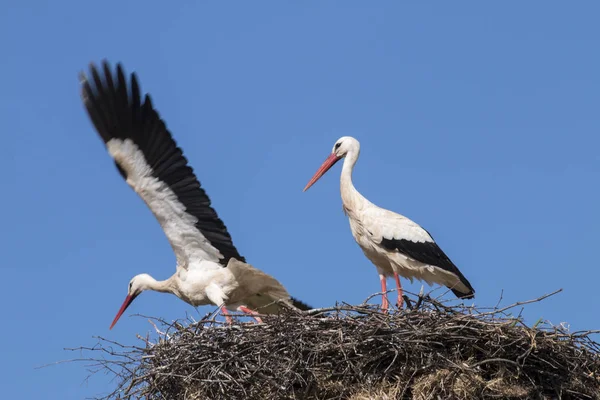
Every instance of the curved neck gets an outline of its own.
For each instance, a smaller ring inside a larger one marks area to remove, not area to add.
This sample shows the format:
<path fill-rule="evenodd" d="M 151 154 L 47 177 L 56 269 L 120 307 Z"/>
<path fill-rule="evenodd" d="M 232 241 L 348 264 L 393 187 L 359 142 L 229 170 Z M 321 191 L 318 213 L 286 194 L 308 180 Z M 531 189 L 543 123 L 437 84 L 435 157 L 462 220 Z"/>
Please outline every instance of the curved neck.
<path fill-rule="evenodd" d="M 340 188 L 342 200 L 345 210 L 349 212 L 355 209 L 366 199 L 356 190 L 352 182 L 352 172 L 359 156 L 358 152 L 351 151 L 346 154 L 342 170 L 340 182 Z"/>
<path fill-rule="evenodd" d="M 169 293 L 176 294 L 177 290 L 176 286 L 174 282 L 173 276 L 166 280 L 158 281 L 149 275 L 148 277 L 144 282 L 144 290 L 151 290 L 164 293 Z"/>

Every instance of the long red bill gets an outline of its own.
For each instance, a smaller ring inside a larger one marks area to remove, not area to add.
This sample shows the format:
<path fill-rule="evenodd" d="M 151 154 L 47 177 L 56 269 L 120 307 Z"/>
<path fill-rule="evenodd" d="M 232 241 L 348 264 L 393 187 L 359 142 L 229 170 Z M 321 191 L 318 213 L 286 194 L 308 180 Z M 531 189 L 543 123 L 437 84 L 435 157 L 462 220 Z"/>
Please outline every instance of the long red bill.
<path fill-rule="evenodd" d="M 127 296 L 120 309 L 113 321 L 109 329 L 110 330 L 111 330 L 125 311 L 135 298 L 137 296 L 133 296 L 127 295 Z"/>
<path fill-rule="evenodd" d="M 332 152 L 324 162 L 303 190 L 303 192 L 309 188 L 320 178 L 338 161 L 342 158 L 333 153 Z"/>

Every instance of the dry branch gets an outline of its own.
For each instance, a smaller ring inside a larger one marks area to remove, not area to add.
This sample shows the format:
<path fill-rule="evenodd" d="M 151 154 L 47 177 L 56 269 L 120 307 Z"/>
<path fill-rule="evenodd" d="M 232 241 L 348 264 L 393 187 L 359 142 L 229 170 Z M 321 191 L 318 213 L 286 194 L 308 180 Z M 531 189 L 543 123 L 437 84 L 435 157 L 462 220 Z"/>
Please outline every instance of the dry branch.
<path fill-rule="evenodd" d="M 291 311 L 283 316 L 264 316 L 265 324 L 245 324 L 225 326 L 211 318 L 191 323 L 156 321 L 155 338 L 141 338 L 143 347 L 125 346 L 100 338 L 97 347 L 81 349 L 100 355 L 89 358 L 91 370 L 113 373 L 118 381 L 115 391 L 105 398 L 136 399 L 346 399 L 388 398 L 393 399 L 600 399 L 600 345 L 589 336 L 593 331 L 569 333 L 564 327 L 538 323 L 533 327 L 526 326 L 521 319 L 505 314 L 508 310 L 531 301 L 492 310 L 450 305 L 421 295 L 409 302 L 414 308 L 387 315 L 370 305 L 343 305 L 300 313 Z"/>

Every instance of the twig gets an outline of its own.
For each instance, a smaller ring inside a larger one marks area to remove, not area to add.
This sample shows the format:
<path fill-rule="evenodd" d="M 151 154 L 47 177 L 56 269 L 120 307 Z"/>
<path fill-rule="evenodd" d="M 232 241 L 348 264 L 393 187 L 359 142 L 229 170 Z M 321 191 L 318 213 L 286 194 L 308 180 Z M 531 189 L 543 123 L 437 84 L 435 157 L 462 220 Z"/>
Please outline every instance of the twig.
<path fill-rule="evenodd" d="M 539 302 L 547 298 L 557 294 L 563 291 L 563 289 L 562 288 L 548 294 L 546 294 L 537 298 L 525 301 L 517 302 L 503 308 L 497 310 L 484 313 L 479 314 L 481 315 L 489 315 L 503 313 L 508 310 L 519 306 L 530 304 L 532 303 Z"/>

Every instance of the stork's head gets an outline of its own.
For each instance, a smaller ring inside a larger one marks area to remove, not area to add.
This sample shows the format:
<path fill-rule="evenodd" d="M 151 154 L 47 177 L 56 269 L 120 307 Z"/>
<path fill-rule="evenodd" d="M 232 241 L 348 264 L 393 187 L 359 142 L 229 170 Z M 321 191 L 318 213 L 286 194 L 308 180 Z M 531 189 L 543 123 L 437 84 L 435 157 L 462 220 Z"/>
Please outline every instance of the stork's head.
<path fill-rule="evenodd" d="M 119 311 L 113 321 L 109 329 L 112 329 L 117 322 L 121 316 L 137 296 L 143 292 L 143 291 L 148 289 L 151 284 L 156 281 L 149 275 L 147 274 L 139 274 L 132 278 L 129 284 L 128 289 L 128 293 Z"/>
<path fill-rule="evenodd" d="M 332 149 L 332 155 L 336 154 L 334 155 L 340 159 L 346 156 L 350 152 L 360 152 L 360 145 L 357 139 L 349 136 L 343 136 L 337 140 Z"/>
<path fill-rule="evenodd" d="M 337 162 L 349 154 L 353 154 L 357 157 L 360 151 L 360 144 L 355 138 L 348 136 L 343 136 L 337 140 L 332 149 L 331 153 L 318 170 L 303 190 L 304 192 L 309 188 L 320 178 Z"/>

